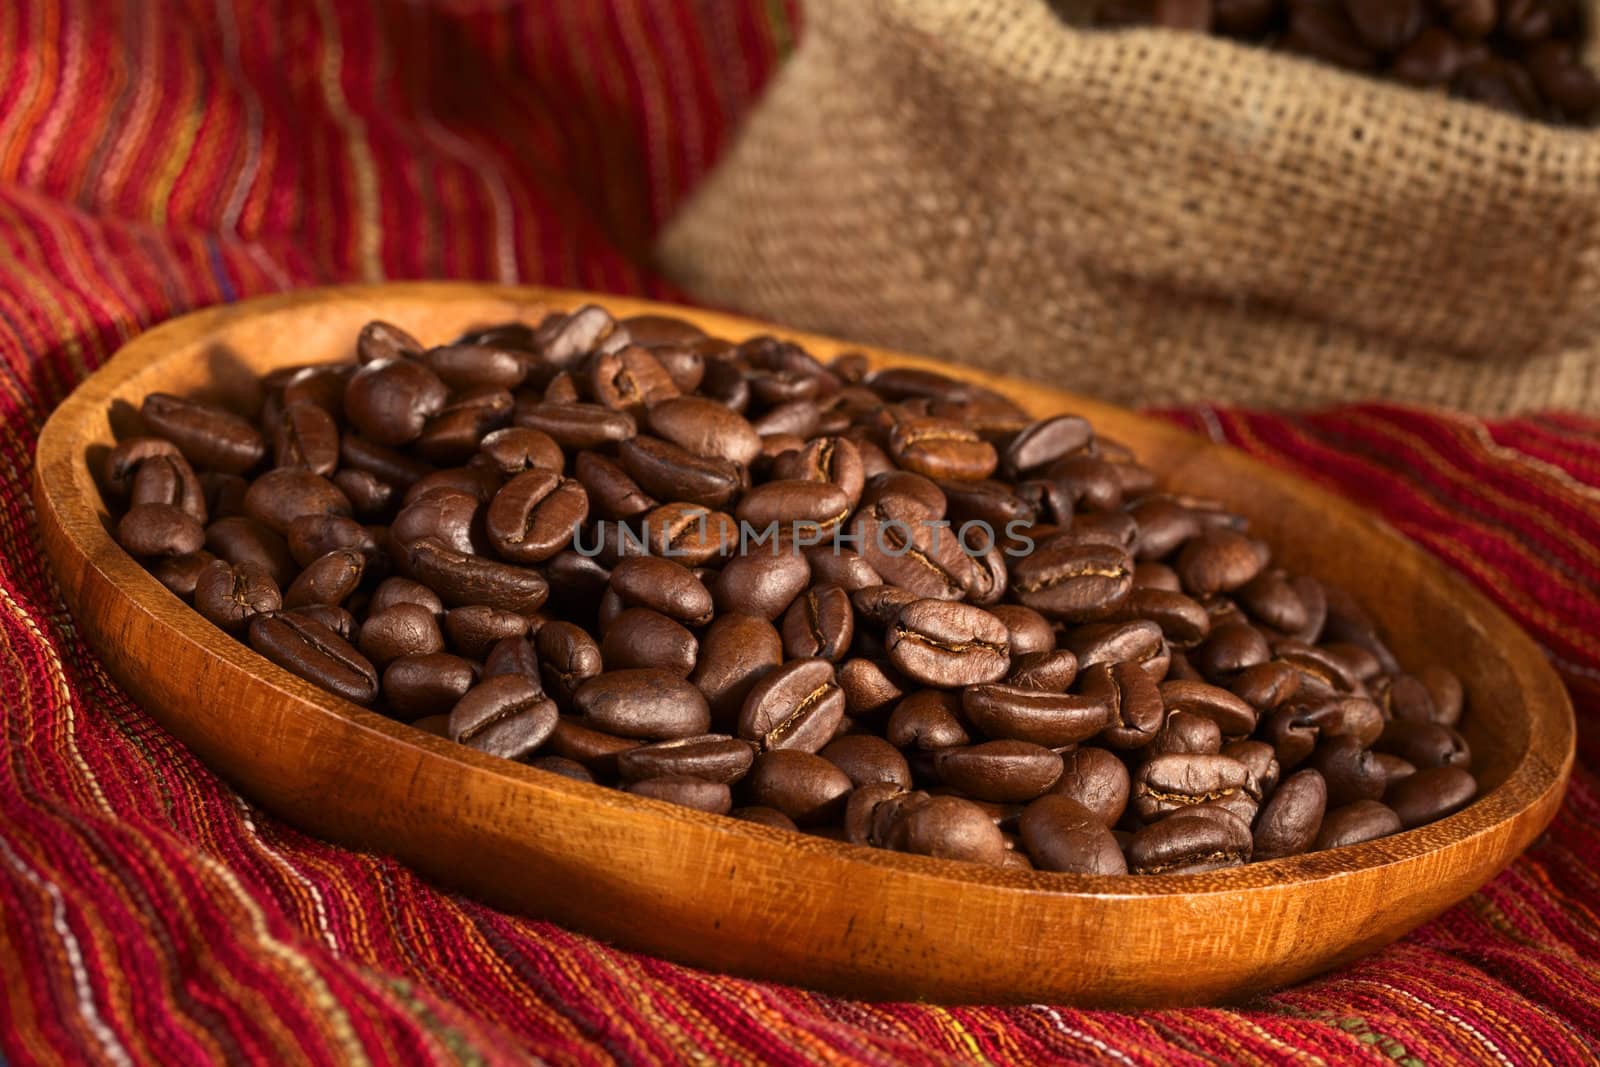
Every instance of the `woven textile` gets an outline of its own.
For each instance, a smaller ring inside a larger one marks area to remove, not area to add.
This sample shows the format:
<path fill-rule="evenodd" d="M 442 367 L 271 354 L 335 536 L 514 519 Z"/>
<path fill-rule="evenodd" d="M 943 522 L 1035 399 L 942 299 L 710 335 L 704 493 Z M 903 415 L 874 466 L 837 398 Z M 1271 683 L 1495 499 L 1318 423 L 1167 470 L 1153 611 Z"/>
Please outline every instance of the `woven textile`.
<path fill-rule="evenodd" d="M 1041 0 L 815 0 L 805 41 L 725 164 L 665 237 L 668 274 L 698 296 L 805 327 L 1059 379 L 1124 403 L 1217 401 L 1287 407 L 1384 396 L 1497 414 L 1559 406 L 1600 412 L 1600 135 L 1546 125 L 1220 38 L 1162 30 L 1074 30 L 1056 19 Z"/>
<path fill-rule="evenodd" d="M 712 162 L 798 30 L 792 4 L 726 0 L 576 0 L 525 7 L 485 0 L 442 2 L 13 0 L 0 6 L 0 949 L 0 1058 L 7 1064 L 704 1062 L 1023 1063 L 1090 1060 L 1156 1064 L 1317 1062 L 1562 1064 L 1600 1061 L 1600 636 L 1600 421 L 1561 414 L 1492 423 L 1385 406 L 1287 418 L 1198 408 L 1170 416 L 1357 498 L 1461 570 L 1540 640 L 1574 691 L 1584 746 L 1569 799 L 1549 835 L 1491 885 L 1399 944 L 1337 973 L 1241 1007 L 1127 1015 L 1043 1006 L 1012 1008 L 867 1005 L 702 973 L 622 951 L 434 889 L 392 861 L 319 843 L 255 809 L 207 771 L 107 679 L 77 635 L 41 560 L 27 490 L 35 435 L 54 404 L 137 330 L 192 307 L 320 281 L 444 275 L 670 294 L 639 262 L 655 230 Z"/>

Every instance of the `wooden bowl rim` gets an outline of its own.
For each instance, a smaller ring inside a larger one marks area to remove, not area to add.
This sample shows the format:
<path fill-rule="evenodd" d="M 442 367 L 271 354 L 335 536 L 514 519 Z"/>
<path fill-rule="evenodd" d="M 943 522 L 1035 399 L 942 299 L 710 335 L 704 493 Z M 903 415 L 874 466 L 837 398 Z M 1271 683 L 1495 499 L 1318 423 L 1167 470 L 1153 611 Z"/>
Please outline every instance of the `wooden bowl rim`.
<path fill-rule="evenodd" d="M 1092 423 L 1096 412 L 1115 411 L 1160 433 L 1192 439 L 1196 459 L 1224 448 L 1260 479 L 1298 495 L 1309 505 L 1338 510 L 1366 524 L 1401 552 L 1414 554 L 1430 581 L 1446 584 L 1471 610 L 1475 630 L 1493 634 L 1513 674 L 1523 683 L 1532 714 L 1527 747 L 1503 782 L 1461 811 L 1435 823 L 1362 844 L 1194 875 L 1092 876 L 991 867 L 856 846 L 701 812 L 603 786 L 578 782 L 467 748 L 347 702 L 293 675 L 217 629 L 158 582 L 110 537 L 95 506 L 103 498 L 88 465 L 89 429 L 126 384 L 172 354 L 204 342 L 243 317 L 303 312 L 318 306 L 399 298 L 468 302 L 494 300 L 561 308 L 596 302 L 620 315 L 665 314 L 705 322 L 719 332 L 768 333 L 806 344 L 844 345 L 868 353 L 873 362 L 932 368 L 962 379 L 1026 387 L 1034 383 L 868 345 L 857 345 L 744 317 L 663 302 L 577 290 L 464 282 L 400 282 L 297 290 L 194 311 L 160 324 L 132 338 L 55 409 L 40 435 L 36 451 L 36 506 L 55 510 L 65 531 L 87 531 L 75 548 L 106 574 L 132 607 L 151 617 L 151 603 L 173 603 L 185 609 L 156 623 L 276 689 L 302 714 L 332 716 L 379 738 L 379 743 L 417 746 L 460 765 L 463 773 L 504 778 L 536 796 L 602 805 L 652 819 L 691 824 L 736 838 L 764 840 L 934 881 L 1067 897 L 1134 898 L 1234 894 L 1246 890 L 1286 890 L 1420 859 L 1472 842 L 1544 800 L 1554 788 L 1564 788 L 1574 760 L 1576 727 L 1568 692 L 1531 638 L 1465 580 L 1375 516 L 1339 496 L 1233 449 L 1148 417 L 1051 387 L 1075 400 Z"/>

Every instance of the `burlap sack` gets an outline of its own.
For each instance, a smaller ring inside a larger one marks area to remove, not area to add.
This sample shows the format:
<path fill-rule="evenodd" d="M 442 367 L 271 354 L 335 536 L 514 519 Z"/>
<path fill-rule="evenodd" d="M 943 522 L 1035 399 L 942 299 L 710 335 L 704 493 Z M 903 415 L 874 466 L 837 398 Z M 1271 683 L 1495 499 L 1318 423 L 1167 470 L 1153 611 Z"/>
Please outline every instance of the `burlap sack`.
<path fill-rule="evenodd" d="M 1210 401 L 1283 407 L 1381 396 L 1492 413 L 1554 407 L 1600 410 L 1600 134 L 1539 124 L 1227 40 L 1157 30 L 1093 31 L 1064 26 L 1041 0 L 811 0 L 802 42 L 726 160 L 665 234 L 658 252 L 670 274 L 697 296 L 796 326 L 951 357 L 1135 404 Z"/>

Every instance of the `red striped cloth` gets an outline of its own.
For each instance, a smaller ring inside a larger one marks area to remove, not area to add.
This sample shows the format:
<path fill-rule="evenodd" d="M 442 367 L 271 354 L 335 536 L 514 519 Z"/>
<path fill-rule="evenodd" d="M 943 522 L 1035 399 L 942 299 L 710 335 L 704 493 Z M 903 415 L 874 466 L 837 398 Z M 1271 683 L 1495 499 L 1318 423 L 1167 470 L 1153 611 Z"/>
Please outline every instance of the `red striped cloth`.
<path fill-rule="evenodd" d="M 1490 886 L 1401 943 L 1347 969 L 1241 1008 L 1122 1014 L 1039 1006 L 1005 1009 L 862 1004 L 706 974 L 609 948 L 548 924 L 509 916 L 431 888 L 394 862 L 313 841 L 251 807 L 202 767 L 109 682 L 76 635 L 41 560 L 26 490 L 35 435 L 53 405 L 135 331 L 190 307 L 330 280 L 444 276 L 514 280 L 671 295 L 643 264 L 651 234 L 714 160 L 797 31 L 793 0 L 440 0 L 359 4 L 322 0 L 14 0 L 0 7 L 0 901 L 0 1049 L 6 1063 L 714 1062 L 1015 1063 L 1091 1059 L 1133 1063 L 1578 1063 L 1600 1059 L 1600 805 L 1596 727 L 1600 685 L 1600 421 L 1559 415 L 1498 422 L 1375 406 L 1297 417 L 1201 410 L 1171 416 L 1358 499 L 1461 570 L 1532 632 L 1570 684 L 1579 709 L 1582 753 L 1571 794 L 1550 834 Z"/>

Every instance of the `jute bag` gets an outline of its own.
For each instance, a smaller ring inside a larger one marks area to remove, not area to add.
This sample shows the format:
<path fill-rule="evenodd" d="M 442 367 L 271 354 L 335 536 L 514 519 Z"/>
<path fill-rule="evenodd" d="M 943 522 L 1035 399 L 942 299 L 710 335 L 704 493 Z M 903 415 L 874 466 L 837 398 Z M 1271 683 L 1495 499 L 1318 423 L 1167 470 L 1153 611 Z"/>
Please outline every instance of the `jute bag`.
<path fill-rule="evenodd" d="M 1138 405 L 1206 401 L 1287 407 L 1379 396 L 1491 413 L 1558 407 L 1600 412 L 1600 133 L 1549 126 L 1227 40 L 1160 30 L 1090 31 L 1062 24 L 1041 0 L 811 0 L 803 41 L 726 159 L 664 235 L 658 251 L 667 272 L 698 297 L 792 325 L 954 358 Z"/>

